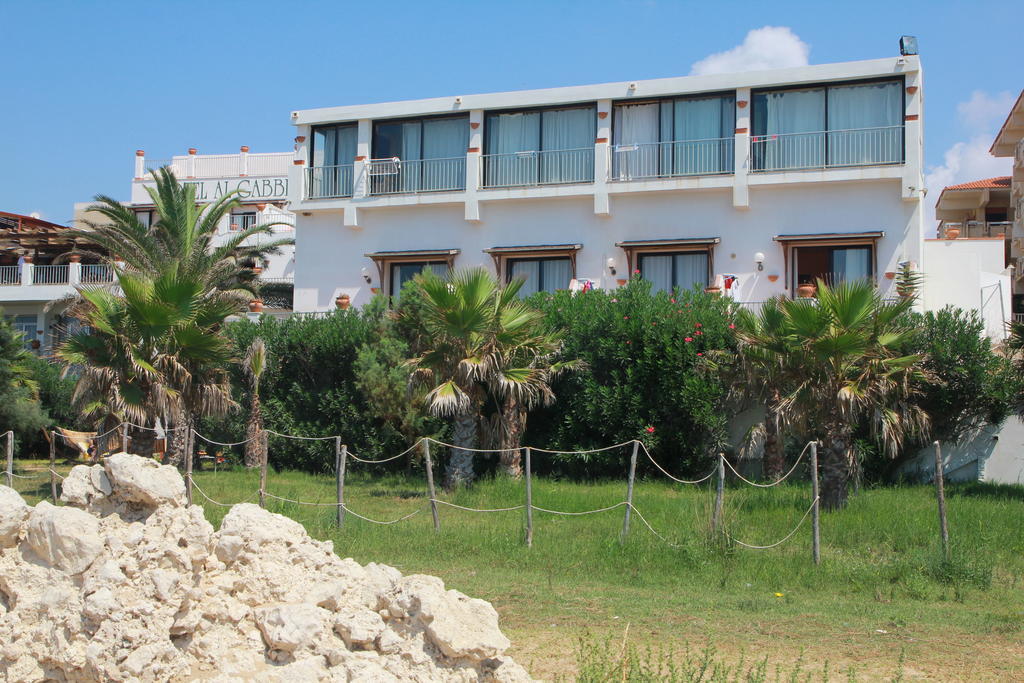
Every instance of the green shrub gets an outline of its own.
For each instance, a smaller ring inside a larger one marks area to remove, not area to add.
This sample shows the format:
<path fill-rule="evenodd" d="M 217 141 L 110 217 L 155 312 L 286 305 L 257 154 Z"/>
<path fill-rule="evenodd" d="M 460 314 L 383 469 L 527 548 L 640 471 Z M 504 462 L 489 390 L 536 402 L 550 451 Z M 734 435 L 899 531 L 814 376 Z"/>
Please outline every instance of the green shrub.
<path fill-rule="evenodd" d="M 709 454 L 720 445 L 728 419 L 722 408 L 726 390 L 718 376 L 697 371 L 702 357 L 707 351 L 732 347 L 728 299 L 694 290 L 651 294 L 649 283 L 635 277 L 627 286 L 611 291 L 540 293 L 530 300 L 546 313 L 548 324 L 566 331 L 563 357 L 584 359 L 587 370 L 567 376 L 554 384 L 555 404 L 529 414 L 525 443 L 554 449 L 575 450 L 600 447 L 641 437 L 659 460 L 681 474 L 707 470 Z M 601 454 L 538 459 L 536 467 L 541 471 L 578 476 L 621 476 L 625 465 L 622 451 L 611 451 Z"/>

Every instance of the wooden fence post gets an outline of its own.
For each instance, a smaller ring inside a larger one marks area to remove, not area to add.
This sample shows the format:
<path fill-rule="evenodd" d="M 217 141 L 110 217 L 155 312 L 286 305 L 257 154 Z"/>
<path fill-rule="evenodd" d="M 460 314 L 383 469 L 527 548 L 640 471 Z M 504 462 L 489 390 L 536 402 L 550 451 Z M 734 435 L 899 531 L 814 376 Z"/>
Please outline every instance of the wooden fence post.
<path fill-rule="evenodd" d="M 629 532 L 631 516 L 636 464 L 639 446 L 639 441 L 634 440 L 633 445 L 628 476 L 626 503 L 622 533 L 620 537 L 620 542 L 624 542 Z"/>
<path fill-rule="evenodd" d="M 9 488 L 13 488 L 13 441 L 14 433 L 10 429 L 7 433 L 6 464 L 6 471 L 7 485 Z"/>
<path fill-rule="evenodd" d="M 344 500 L 344 490 L 347 460 L 347 445 L 341 445 L 341 436 L 336 436 L 335 441 L 336 469 L 336 483 L 338 504 L 336 517 L 339 528 L 343 527 L 345 515 Z"/>
<path fill-rule="evenodd" d="M 724 501 L 724 481 L 725 475 L 724 458 L 724 454 L 719 453 L 718 458 L 718 475 L 715 501 L 714 505 L 712 521 L 712 532 L 717 534 L 721 530 Z"/>
<path fill-rule="evenodd" d="M 128 452 L 128 422 L 122 422 L 121 427 L 121 448 L 122 452 Z"/>
<path fill-rule="evenodd" d="M 265 509 L 265 498 L 267 478 L 267 473 L 269 449 L 268 450 L 267 436 L 264 430 L 261 430 L 257 438 L 263 439 L 263 444 L 261 461 L 260 466 L 259 501 L 259 506 Z"/>
<path fill-rule="evenodd" d="M 193 483 L 192 479 L 193 465 L 194 441 L 194 436 L 190 428 L 185 440 L 186 445 L 185 462 L 185 467 L 186 471 L 185 476 L 187 505 L 193 505 Z"/>
<path fill-rule="evenodd" d="M 812 515 L 812 550 L 813 560 L 816 565 L 820 564 L 820 500 L 818 470 L 818 458 L 817 441 L 813 441 L 810 446 L 811 472 L 813 504 Z"/>
<path fill-rule="evenodd" d="M 944 558 L 948 561 L 951 557 L 950 553 L 949 536 L 944 489 L 944 468 L 942 460 L 941 449 L 939 440 L 934 442 L 935 452 L 935 479 L 942 546 Z"/>
<path fill-rule="evenodd" d="M 57 483 L 55 471 L 55 455 L 57 432 L 55 431 L 51 431 L 51 437 L 49 447 L 49 461 L 51 493 L 52 498 L 55 506 L 57 503 Z"/>
<path fill-rule="evenodd" d="M 429 441 L 425 438 L 423 441 L 426 472 L 430 502 L 434 528 L 436 533 L 440 531 L 440 525 L 436 501 L 436 497 L 430 452 Z"/>
<path fill-rule="evenodd" d="M 525 489 L 526 501 L 525 505 L 526 515 L 526 543 L 527 547 L 532 547 L 533 535 L 532 477 L 531 456 L 531 449 L 527 446 L 524 450 L 525 470 Z"/>

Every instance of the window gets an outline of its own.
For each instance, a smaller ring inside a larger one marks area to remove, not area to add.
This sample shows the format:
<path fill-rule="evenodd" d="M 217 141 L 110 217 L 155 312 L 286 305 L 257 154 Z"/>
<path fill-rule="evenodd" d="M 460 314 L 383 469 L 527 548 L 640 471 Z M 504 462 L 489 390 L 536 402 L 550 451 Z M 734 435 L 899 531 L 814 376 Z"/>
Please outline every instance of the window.
<path fill-rule="evenodd" d="M 449 269 L 448 263 L 443 261 L 424 261 L 416 262 L 392 263 L 390 273 L 390 294 L 396 301 L 399 297 L 404 284 L 422 272 L 428 270 L 441 277 L 445 276 Z"/>
<path fill-rule="evenodd" d="M 588 105 L 580 107 L 560 108 L 529 111 L 489 113 L 486 120 L 486 152 L 484 170 L 484 183 L 486 187 L 500 187 L 592 182 L 594 167 L 594 140 L 596 132 L 596 106 Z"/>
<path fill-rule="evenodd" d="M 148 211 L 142 211 L 136 212 L 136 216 L 142 225 L 148 228 L 152 225 L 153 213 L 154 212 L 146 210 Z"/>
<path fill-rule="evenodd" d="M 244 231 L 256 225 L 257 214 L 254 212 L 245 212 L 243 213 L 235 213 L 230 215 L 230 229 L 233 231 Z"/>
<path fill-rule="evenodd" d="M 384 121 L 375 123 L 373 141 L 373 159 L 370 166 L 371 194 L 385 194 L 429 191 L 460 190 L 465 188 L 465 160 L 469 139 L 468 116 L 440 117 L 410 121 Z"/>
<path fill-rule="evenodd" d="M 573 275 L 573 269 L 571 259 L 567 257 L 556 257 L 554 258 L 524 259 L 510 259 L 507 264 L 506 277 L 509 282 L 516 278 L 524 279 L 524 283 L 519 293 L 521 297 L 525 297 L 541 291 L 552 292 L 568 288 Z"/>
<path fill-rule="evenodd" d="M 815 284 L 820 279 L 831 285 L 846 281 L 872 277 L 872 246 L 810 246 L 794 248 L 794 289 L 801 284 Z"/>
<path fill-rule="evenodd" d="M 734 165 L 735 96 L 712 96 L 681 98 L 645 103 L 616 105 L 613 120 L 613 177 L 622 180 L 640 178 L 703 174 L 731 173 Z"/>
<path fill-rule="evenodd" d="M 903 129 L 902 125 L 903 97 L 901 79 L 877 82 L 758 92 L 753 94 L 752 121 L 752 158 L 754 170 L 799 169 L 895 163 L 903 162 Z"/>
<path fill-rule="evenodd" d="M 311 166 L 308 190 L 311 197 L 340 197 L 351 196 L 353 185 L 353 165 L 357 150 L 357 124 L 349 124 L 314 127 L 312 133 Z"/>
<path fill-rule="evenodd" d="M 37 337 L 37 327 L 38 321 L 36 315 L 16 315 L 11 319 L 12 327 L 23 335 L 22 342 L 26 349 L 32 349 L 32 343 Z"/>
<path fill-rule="evenodd" d="M 695 286 L 706 287 L 709 281 L 709 251 L 687 251 L 686 252 L 642 253 L 638 254 L 638 268 L 642 277 L 652 283 L 652 292 L 663 291 L 671 291 L 675 289 L 690 289 Z"/>

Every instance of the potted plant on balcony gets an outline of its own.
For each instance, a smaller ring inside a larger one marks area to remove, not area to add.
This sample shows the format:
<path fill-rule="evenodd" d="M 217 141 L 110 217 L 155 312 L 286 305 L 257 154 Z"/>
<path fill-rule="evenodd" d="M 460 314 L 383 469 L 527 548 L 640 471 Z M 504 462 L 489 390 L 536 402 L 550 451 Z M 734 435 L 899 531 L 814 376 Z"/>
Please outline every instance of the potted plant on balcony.
<path fill-rule="evenodd" d="M 249 302 L 248 306 L 250 312 L 255 313 L 261 313 L 264 307 L 264 303 L 262 299 L 254 299 Z"/>
<path fill-rule="evenodd" d="M 952 240 L 957 239 L 960 235 L 960 227 L 946 227 L 945 233 L 946 239 Z"/>
<path fill-rule="evenodd" d="M 335 300 L 336 306 L 338 309 L 345 310 L 349 309 L 351 304 L 351 299 L 350 295 L 346 293 L 341 293 Z"/>
<path fill-rule="evenodd" d="M 817 292 L 817 288 L 816 284 L 809 282 L 803 282 L 797 286 L 797 298 L 814 298 Z"/>

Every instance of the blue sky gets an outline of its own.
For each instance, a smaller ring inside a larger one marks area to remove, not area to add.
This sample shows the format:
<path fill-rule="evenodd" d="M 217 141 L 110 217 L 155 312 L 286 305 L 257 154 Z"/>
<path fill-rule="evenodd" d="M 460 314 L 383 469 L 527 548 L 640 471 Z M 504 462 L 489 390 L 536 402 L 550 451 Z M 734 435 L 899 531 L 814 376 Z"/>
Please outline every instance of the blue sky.
<path fill-rule="evenodd" d="M 789 64 L 806 58 L 811 64 L 894 56 L 901 33 L 918 36 L 925 71 L 926 155 L 932 185 L 999 174 L 1008 164 L 986 158 L 987 146 L 1021 87 L 1019 42 L 1011 37 L 1024 20 L 1024 4 L 1015 0 L 962 2 L 672 2 L 665 0 L 595 0 L 575 2 L 476 2 L 305 2 L 294 0 L 232 2 L 0 0 L 0 26 L 4 27 L 4 56 L 0 64 L 4 104 L 0 109 L 0 210 L 33 213 L 62 224 L 72 218 L 73 204 L 101 193 L 127 199 L 135 149 L 144 148 L 150 158 L 165 158 L 195 146 L 203 153 L 230 153 L 247 143 L 253 152 L 289 150 L 294 132 L 288 121 L 290 110 L 342 104 L 684 75 L 709 55 L 734 51 L 710 63 L 721 68 L 758 62 Z M 777 29 L 748 34 L 767 26 Z"/>

